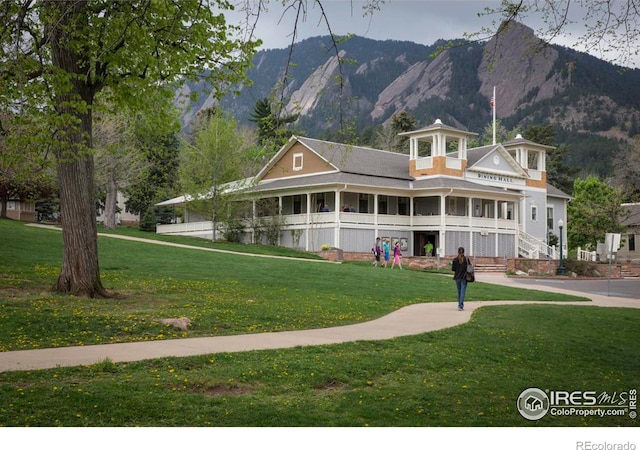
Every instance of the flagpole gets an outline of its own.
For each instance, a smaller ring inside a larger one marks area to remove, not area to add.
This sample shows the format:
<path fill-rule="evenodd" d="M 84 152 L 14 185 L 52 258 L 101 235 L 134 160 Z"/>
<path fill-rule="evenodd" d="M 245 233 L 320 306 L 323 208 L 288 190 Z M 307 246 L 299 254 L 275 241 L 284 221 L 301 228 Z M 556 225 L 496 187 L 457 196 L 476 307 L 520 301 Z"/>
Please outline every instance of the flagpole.
<path fill-rule="evenodd" d="M 493 90 L 492 104 L 493 122 L 493 145 L 497 144 L 496 143 L 496 89 L 494 85 Z"/>

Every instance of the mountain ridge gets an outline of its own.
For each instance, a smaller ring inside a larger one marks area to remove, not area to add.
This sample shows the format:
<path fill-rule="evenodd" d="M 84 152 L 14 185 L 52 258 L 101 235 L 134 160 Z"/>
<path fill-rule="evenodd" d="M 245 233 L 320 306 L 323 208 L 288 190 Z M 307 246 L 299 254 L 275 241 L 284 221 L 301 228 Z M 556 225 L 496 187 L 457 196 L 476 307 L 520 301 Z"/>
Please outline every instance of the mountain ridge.
<path fill-rule="evenodd" d="M 446 41 L 438 41 L 430 46 L 404 41 L 377 41 L 356 36 L 337 44 L 338 55 L 329 36 L 309 38 L 294 45 L 287 78 L 283 80 L 290 49 L 263 50 L 256 54 L 253 66 L 246 74 L 253 84 L 239 87 L 240 96 L 223 98 L 221 107 L 246 124 L 256 101 L 272 95 L 284 101 L 286 113 L 297 112 L 301 115 L 295 127 L 312 137 L 335 140 L 339 114 L 344 113 L 366 145 L 367 130 L 388 123 L 395 114 L 405 111 L 416 117 L 416 126 L 426 126 L 437 118 L 453 126 L 480 133 L 491 123 L 492 113 L 489 101 L 496 87 L 496 115 L 507 129 L 523 129 L 530 125 L 553 124 L 560 136 L 569 136 L 576 147 L 568 158 L 580 159 L 580 152 L 589 152 L 588 137 L 594 133 L 612 142 L 603 141 L 604 150 L 597 149 L 611 159 L 619 150 L 619 145 L 638 132 L 640 117 L 640 70 L 622 68 L 566 47 L 543 45 L 531 29 L 515 22 L 497 38 L 484 43 L 457 41 L 445 51 L 439 51 Z M 197 103 L 185 104 L 183 122 L 186 126 L 201 109 L 215 104 L 207 95 L 207 86 L 203 84 L 186 84 L 181 91 L 184 96 L 200 91 L 204 98 Z M 600 175 L 606 175 L 610 167 L 595 160 L 585 169 Z M 334 82 L 341 76 L 342 89 Z"/>

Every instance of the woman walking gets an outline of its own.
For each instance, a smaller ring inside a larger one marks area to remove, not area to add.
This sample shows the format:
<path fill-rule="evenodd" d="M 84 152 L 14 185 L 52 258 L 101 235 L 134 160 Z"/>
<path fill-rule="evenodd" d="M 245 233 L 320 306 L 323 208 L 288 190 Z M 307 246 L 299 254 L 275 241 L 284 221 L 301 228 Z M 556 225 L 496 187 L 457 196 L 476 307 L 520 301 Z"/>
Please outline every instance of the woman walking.
<path fill-rule="evenodd" d="M 399 246 L 399 242 L 396 242 L 394 248 L 394 259 L 391 268 L 393 269 L 396 264 L 398 265 L 401 270 L 402 270 L 401 259 L 402 254 Z"/>
<path fill-rule="evenodd" d="M 468 261 L 464 254 L 464 247 L 458 247 L 458 256 L 452 260 L 452 269 L 454 272 L 454 279 L 456 283 L 458 296 L 458 310 L 461 311 L 464 309 L 464 302 L 467 286 L 466 276 Z"/>

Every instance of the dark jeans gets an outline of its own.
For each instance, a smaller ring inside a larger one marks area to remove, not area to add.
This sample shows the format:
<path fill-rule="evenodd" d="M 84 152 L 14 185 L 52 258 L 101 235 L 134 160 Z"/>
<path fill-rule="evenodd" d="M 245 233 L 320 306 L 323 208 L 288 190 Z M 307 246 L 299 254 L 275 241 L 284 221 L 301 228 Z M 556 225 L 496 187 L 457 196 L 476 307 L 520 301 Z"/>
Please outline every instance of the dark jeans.
<path fill-rule="evenodd" d="M 463 310 L 464 306 L 464 302 L 467 286 L 467 282 L 466 280 L 462 280 L 456 279 L 456 283 L 458 295 L 458 308 Z"/>

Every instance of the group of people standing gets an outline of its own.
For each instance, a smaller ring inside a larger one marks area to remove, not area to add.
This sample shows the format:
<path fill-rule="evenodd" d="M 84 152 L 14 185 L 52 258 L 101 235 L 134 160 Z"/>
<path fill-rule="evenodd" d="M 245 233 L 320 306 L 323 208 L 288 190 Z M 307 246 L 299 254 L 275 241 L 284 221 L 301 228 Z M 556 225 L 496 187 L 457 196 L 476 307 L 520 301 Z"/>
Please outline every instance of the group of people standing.
<path fill-rule="evenodd" d="M 389 238 L 385 238 L 382 240 L 378 237 L 376 240 L 375 246 L 371 249 L 374 256 L 373 267 L 377 267 L 380 262 L 382 268 L 387 268 L 390 257 L 390 242 Z M 401 259 L 402 255 L 401 250 L 398 242 L 396 242 L 393 248 L 393 260 L 391 268 L 394 268 L 397 264 L 402 271 Z M 381 258 L 385 258 L 384 259 L 381 264 Z"/>
<path fill-rule="evenodd" d="M 457 290 L 458 311 L 463 311 L 467 287 L 468 282 L 473 281 L 473 275 L 470 280 L 468 274 L 473 272 L 471 261 L 465 255 L 465 251 L 463 247 L 458 247 L 458 254 L 452 261 L 452 270 L 454 274 L 453 278 L 456 284 Z M 374 257 L 373 267 L 378 267 L 379 263 L 381 267 L 386 268 L 390 258 L 390 243 L 389 238 L 382 239 L 378 237 L 372 250 Z M 402 253 L 398 242 L 395 242 L 393 250 L 393 262 L 391 268 L 395 267 L 396 264 L 402 269 L 401 261 Z M 381 262 L 381 258 L 385 259 Z"/>

